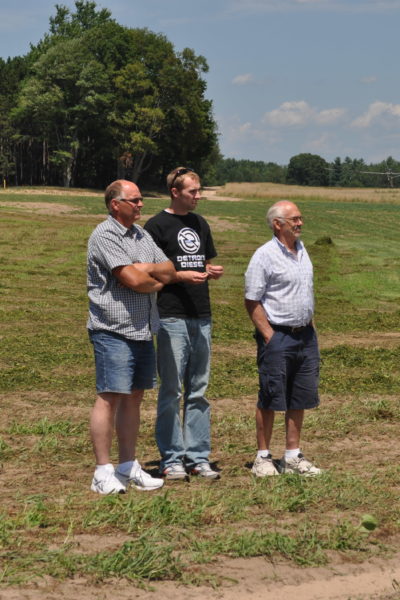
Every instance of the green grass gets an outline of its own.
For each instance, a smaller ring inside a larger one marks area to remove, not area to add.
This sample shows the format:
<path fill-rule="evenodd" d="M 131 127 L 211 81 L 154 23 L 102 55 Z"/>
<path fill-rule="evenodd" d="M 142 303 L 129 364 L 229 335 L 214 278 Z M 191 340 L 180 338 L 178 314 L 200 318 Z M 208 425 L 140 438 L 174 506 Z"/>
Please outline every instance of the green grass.
<path fill-rule="evenodd" d="M 323 476 L 309 480 L 287 475 L 270 481 L 254 480 L 249 471 L 255 452 L 254 413 L 257 391 L 257 374 L 252 326 L 243 308 L 243 275 L 253 251 L 271 236 L 264 223 L 269 200 L 246 198 L 239 202 L 215 202 L 204 200 L 199 210 L 210 219 L 221 264 L 225 265 L 225 277 L 211 285 L 214 316 L 212 373 L 208 394 L 213 403 L 213 456 L 224 475 L 220 482 L 192 481 L 190 485 L 169 485 L 153 495 L 132 492 L 120 497 L 99 498 L 88 491 L 94 463 L 88 433 L 88 418 L 94 395 L 93 353 L 86 334 L 87 302 L 85 284 L 86 242 L 104 212 L 102 196 L 54 195 L 0 195 L 0 343 L 0 385 L 2 405 L 0 431 L 0 462 L 2 469 L 0 532 L 0 585 L 7 586 L 29 581 L 47 574 L 59 580 L 79 576 L 95 582 L 121 577 L 139 583 L 167 579 L 188 583 L 221 583 L 215 566 L 221 557 L 263 556 L 304 566 L 328 564 L 336 552 L 357 563 L 372 555 L 389 553 L 400 530 L 398 495 L 400 476 L 395 444 L 400 418 L 400 344 L 386 344 L 381 334 L 399 332 L 400 300 L 399 259 L 396 252 L 399 205 L 350 202 L 342 203 L 304 197 L 297 200 L 306 219 L 303 237 L 315 266 L 316 320 L 321 339 L 334 333 L 335 342 L 321 350 L 321 407 L 307 414 L 303 435 L 306 452 L 326 470 Z M 155 474 L 158 456 L 154 440 L 155 393 L 148 393 L 144 404 L 138 458 Z M 76 213 L 40 214 L 4 204 L 16 202 L 61 203 L 76 208 Z M 277 416 L 274 432 L 274 455 L 283 450 L 284 418 Z M 359 527 L 364 513 L 377 517 L 378 527 L 369 533 Z M 166 205 L 166 199 L 145 200 L 145 214 L 152 214 Z M 366 343 L 352 345 L 351 336 L 363 336 Z"/>

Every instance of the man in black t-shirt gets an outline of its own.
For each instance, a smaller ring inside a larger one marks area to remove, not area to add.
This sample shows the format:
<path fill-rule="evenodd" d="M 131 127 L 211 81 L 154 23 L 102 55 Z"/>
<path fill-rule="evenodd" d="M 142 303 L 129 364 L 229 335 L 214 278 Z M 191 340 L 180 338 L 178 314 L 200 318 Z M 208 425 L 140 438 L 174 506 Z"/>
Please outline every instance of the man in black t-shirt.
<path fill-rule="evenodd" d="M 210 406 L 205 396 L 210 369 L 211 327 L 211 314 L 208 284 L 208 279 L 219 279 L 223 273 L 223 267 L 214 265 L 210 262 L 216 255 L 209 225 L 204 218 L 193 212 L 200 197 L 200 181 L 198 175 L 188 168 L 181 167 L 173 170 L 167 177 L 167 184 L 171 197 L 170 206 L 150 219 L 144 226 L 157 244 L 174 264 L 177 273 L 175 282 L 163 287 L 158 296 L 158 307 L 160 315 L 160 328 L 157 339 L 157 349 L 158 367 L 161 380 L 158 401 L 156 428 L 156 437 L 161 456 L 160 470 L 167 479 L 187 479 L 187 472 L 213 479 L 219 478 L 219 473 L 213 470 L 209 465 L 210 443 Z M 180 417 L 180 403 L 183 388 L 183 421 Z"/>

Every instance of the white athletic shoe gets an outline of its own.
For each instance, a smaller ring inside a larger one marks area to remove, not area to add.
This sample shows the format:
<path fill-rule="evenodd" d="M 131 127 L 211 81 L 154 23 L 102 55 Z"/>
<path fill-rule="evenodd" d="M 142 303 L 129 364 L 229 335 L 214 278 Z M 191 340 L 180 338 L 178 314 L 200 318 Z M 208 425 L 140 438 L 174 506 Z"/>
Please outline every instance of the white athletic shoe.
<path fill-rule="evenodd" d="M 252 473 L 258 477 L 262 477 L 280 475 L 274 464 L 272 459 L 272 455 L 270 454 L 265 457 L 256 457 L 252 469 L 251 468 Z"/>
<path fill-rule="evenodd" d="M 208 462 L 205 462 L 197 464 L 191 469 L 191 474 L 200 476 L 201 477 L 212 480 L 213 479 L 217 479 L 221 478 L 219 472 L 213 470 Z"/>
<path fill-rule="evenodd" d="M 104 495 L 111 494 L 125 493 L 126 489 L 125 485 L 116 477 L 113 465 L 106 465 L 100 470 L 96 469 L 94 474 L 91 486 L 91 490 Z"/>
<path fill-rule="evenodd" d="M 297 457 L 291 459 L 287 459 L 286 460 L 284 456 L 281 460 L 282 469 L 283 473 L 293 473 L 305 476 L 315 476 L 321 474 L 322 470 L 305 458 L 303 454 L 299 453 Z"/>
<path fill-rule="evenodd" d="M 165 468 L 162 472 L 162 476 L 163 474 L 166 480 L 179 480 L 188 481 L 189 477 L 184 468 L 182 463 L 173 463 Z"/>
<path fill-rule="evenodd" d="M 135 460 L 130 472 L 127 475 L 118 471 L 118 466 L 115 472 L 116 476 L 124 486 L 128 488 L 130 486 L 142 491 L 150 491 L 158 489 L 162 487 L 164 483 L 163 479 L 153 477 L 142 469 L 141 466 L 137 460 Z"/>

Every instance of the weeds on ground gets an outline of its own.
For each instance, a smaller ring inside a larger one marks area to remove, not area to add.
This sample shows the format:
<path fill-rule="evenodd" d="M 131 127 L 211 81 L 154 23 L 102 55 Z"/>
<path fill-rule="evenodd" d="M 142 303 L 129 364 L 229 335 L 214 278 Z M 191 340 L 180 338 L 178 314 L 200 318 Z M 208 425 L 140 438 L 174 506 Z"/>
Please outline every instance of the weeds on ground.
<path fill-rule="evenodd" d="M 243 307 L 243 275 L 252 252 L 270 237 L 264 220 L 269 199 L 244 199 L 242 203 L 204 201 L 199 211 L 215 219 L 214 235 L 225 277 L 211 284 L 214 315 L 212 376 L 208 394 L 213 403 L 213 458 L 222 471 L 222 480 L 212 483 L 193 478 L 190 484 L 168 484 L 155 494 L 143 495 L 134 490 L 123 496 L 99 498 L 88 490 L 94 464 L 86 426 L 95 388 L 92 351 L 85 332 L 87 305 L 85 286 L 86 239 L 104 211 L 101 197 L 59 195 L 50 200 L 73 206 L 77 213 L 60 215 L 27 214 L 3 204 L 13 199 L 0 195 L 2 254 L 0 260 L 0 381 L 2 401 L 0 428 L 1 497 L 0 534 L 0 583 L 6 586 L 47 574 L 59 579 L 80 575 L 97 581 L 118 576 L 140 582 L 172 578 L 184 582 L 217 581 L 219 557 L 278 556 L 301 565 L 319 565 L 329 561 L 334 551 L 345 555 L 348 560 L 360 561 L 373 554 L 386 552 L 400 528 L 400 509 L 397 502 L 400 472 L 393 442 L 400 417 L 398 404 L 400 347 L 362 348 L 343 343 L 322 351 L 321 407 L 307 414 L 303 436 L 307 454 L 326 470 L 322 476 L 311 480 L 289 475 L 256 481 L 249 472 L 255 452 L 254 433 L 254 408 L 258 386 L 252 327 Z M 343 203 L 322 197 L 297 199 L 305 216 L 304 240 L 314 262 L 316 286 L 316 320 L 320 333 L 371 335 L 383 331 L 398 331 L 400 287 L 397 259 L 392 257 L 397 235 L 398 201 L 382 205 L 351 200 Z M 154 435 L 155 393 L 145 399 L 138 455 L 145 467 L 155 475 L 158 466 Z M 283 447 L 283 419 L 277 416 L 273 444 L 277 459 Z M 165 206 L 165 199 L 146 199 L 145 214 L 151 214 Z M 369 532 L 360 526 L 363 513 L 373 514 L 379 525 Z"/>

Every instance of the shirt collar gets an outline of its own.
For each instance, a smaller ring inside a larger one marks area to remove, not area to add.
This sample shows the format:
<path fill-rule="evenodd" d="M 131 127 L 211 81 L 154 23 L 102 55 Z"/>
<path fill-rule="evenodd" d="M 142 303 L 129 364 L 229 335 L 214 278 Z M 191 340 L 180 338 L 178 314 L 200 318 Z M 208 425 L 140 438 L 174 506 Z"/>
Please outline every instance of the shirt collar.
<path fill-rule="evenodd" d="M 273 240 L 278 246 L 281 250 L 283 252 L 287 254 L 288 255 L 293 256 L 293 254 L 274 234 L 273 239 Z M 296 240 L 295 243 L 297 253 L 301 252 L 304 246 L 301 240 Z"/>
<path fill-rule="evenodd" d="M 119 230 L 119 231 L 123 236 L 134 237 L 136 234 L 138 237 L 142 237 L 142 233 L 139 227 L 137 227 L 134 223 L 130 228 L 126 228 L 123 224 L 118 221 L 110 214 L 108 217 L 109 222 L 113 225 L 112 226 Z"/>

